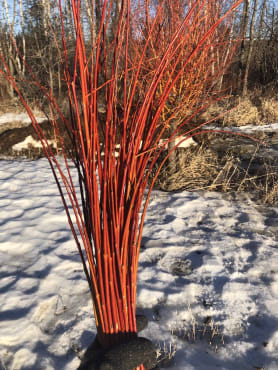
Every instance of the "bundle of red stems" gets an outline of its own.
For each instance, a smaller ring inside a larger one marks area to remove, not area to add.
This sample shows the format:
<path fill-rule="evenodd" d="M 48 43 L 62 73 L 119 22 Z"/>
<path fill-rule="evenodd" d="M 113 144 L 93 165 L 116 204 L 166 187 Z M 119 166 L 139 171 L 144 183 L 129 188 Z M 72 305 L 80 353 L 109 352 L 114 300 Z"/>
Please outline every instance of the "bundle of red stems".
<path fill-rule="evenodd" d="M 54 97 L 53 92 L 41 85 L 28 66 L 32 79 L 42 90 L 50 105 L 53 118 L 52 122 L 59 144 L 64 165 L 54 152 L 2 56 L 3 68 L 0 72 L 16 90 L 30 117 L 44 149 L 57 183 L 71 230 L 78 248 L 91 293 L 99 342 L 105 347 L 136 337 L 136 290 L 137 272 L 144 219 L 152 188 L 161 168 L 176 146 L 171 148 L 158 166 L 154 166 L 166 147 L 171 142 L 182 132 L 186 139 L 202 132 L 201 124 L 189 129 L 189 124 L 196 115 L 207 108 L 210 104 L 224 97 L 223 77 L 232 59 L 237 43 L 233 34 L 234 13 L 242 1 L 210 0 L 189 1 L 185 0 L 143 1 L 122 0 L 116 18 L 114 9 L 115 1 L 101 0 L 97 31 L 92 29 L 90 41 L 84 34 L 84 26 L 82 22 L 80 0 L 71 0 L 75 32 L 75 50 L 74 63 L 70 63 L 62 10 L 62 1 L 59 0 L 61 26 L 63 31 L 61 44 L 55 34 L 57 47 L 64 76 L 71 117 L 65 117 Z M 71 140 L 71 150 L 69 155 L 58 123 L 61 120 Z M 79 185 L 74 184 L 72 174 L 77 169 Z M 92 10 L 97 5 L 92 1 Z"/>

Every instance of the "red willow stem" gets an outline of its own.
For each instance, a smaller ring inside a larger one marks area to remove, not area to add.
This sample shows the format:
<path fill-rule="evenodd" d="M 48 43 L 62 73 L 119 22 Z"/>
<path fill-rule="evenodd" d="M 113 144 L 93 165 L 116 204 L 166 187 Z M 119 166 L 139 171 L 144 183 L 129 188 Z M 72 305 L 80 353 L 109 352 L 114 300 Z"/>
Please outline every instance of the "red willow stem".
<path fill-rule="evenodd" d="M 56 181 L 74 238 L 78 248 L 92 297 L 99 342 L 104 348 L 137 336 L 136 317 L 136 292 L 137 271 L 144 220 L 152 188 L 161 168 L 177 145 L 169 151 L 154 173 L 154 165 L 168 144 L 183 130 L 183 135 L 187 138 L 200 134 L 202 125 L 197 125 L 193 128 L 184 129 L 194 117 L 218 98 L 210 98 L 211 93 L 224 97 L 215 87 L 217 82 L 229 65 L 236 47 L 232 47 L 229 55 L 226 51 L 227 44 L 231 45 L 229 26 L 231 12 L 235 11 L 242 1 L 233 1 L 228 10 L 222 14 L 221 10 L 228 0 L 218 0 L 214 7 L 209 0 L 196 0 L 186 14 L 182 14 L 182 5 L 176 9 L 173 0 L 163 0 L 158 6 L 155 0 L 132 2 L 128 0 L 123 0 L 112 38 L 113 17 L 112 10 L 113 0 L 105 0 L 101 2 L 102 11 L 96 36 L 93 36 L 89 46 L 82 29 L 80 0 L 71 0 L 75 31 L 75 55 L 71 62 L 63 20 L 62 0 L 58 0 L 62 32 L 60 45 L 56 34 L 54 38 L 64 75 L 70 110 L 70 119 L 64 117 L 51 91 L 42 86 L 17 50 L 33 80 L 48 100 L 52 110 L 62 122 L 69 135 L 74 152 L 72 159 L 77 171 L 79 183 L 76 188 L 73 179 L 73 169 L 69 166 L 63 137 L 55 117 L 52 123 L 60 144 L 65 170 L 61 166 L 1 54 L 0 58 L 4 67 L 0 72 L 16 90 L 29 116 L 42 144 Z M 174 120 L 178 120 L 178 126 L 165 138 L 167 130 Z M 144 194 L 151 173 L 154 177 L 144 198 Z M 189 5 L 188 0 L 183 0 L 178 4 Z M 81 194 L 81 202 L 78 197 L 78 186 Z M 104 118 L 99 108 L 105 109 Z M 223 31 L 217 33 L 221 25 Z M 143 364 L 136 369 L 144 369 Z"/>

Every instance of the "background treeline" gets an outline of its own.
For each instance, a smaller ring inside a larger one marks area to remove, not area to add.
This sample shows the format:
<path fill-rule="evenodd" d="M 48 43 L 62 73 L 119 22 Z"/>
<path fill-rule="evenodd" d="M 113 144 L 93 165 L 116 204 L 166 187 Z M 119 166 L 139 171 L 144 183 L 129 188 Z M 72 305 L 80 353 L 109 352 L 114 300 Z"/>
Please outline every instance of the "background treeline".
<path fill-rule="evenodd" d="M 16 77 L 18 84 L 23 83 L 25 87 L 28 86 L 28 91 L 25 90 L 26 98 L 38 100 L 43 96 L 42 90 L 33 84 L 26 84 L 26 80 L 33 80 L 30 74 L 30 70 L 34 74 L 41 85 L 52 90 L 57 98 L 63 97 L 65 89 L 58 49 L 62 50 L 62 34 L 65 35 L 67 46 L 69 64 L 74 65 L 75 40 L 74 27 L 74 20 L 71 11 L 70 0 L 63 0 L 61 9 L 59 9 L 58 2 L 51 0 L 0 0 L 0 51 L 11 72 Z M 94 11 L 92 11 L 92 4 L 91 0 L 82 0 L 82 12 L 83 28 L 87 37 L 89 46 L 91 43 L 91 39 L 96 37 L 96 33 L 99 28 L 99 17 L 101 4 L 101 0 L 95 1 Z M 14 92 L 12 87 L 0 77 L 0 97 L 9 99 L 14 97 Z M 121 2 L 117 0 L 112 10 L 115 21 L 116 22 Z M 60 16 L 61 10 L 63 13 L 64 31 L 61 25 Z M 113 32 L 113 24 L 111 24 L 111 32 Z M 20 51 L 22 58 L 18 55 Z M 23 63 L 23 58 L 27 63 Z"/>
<path fill-rule="evenodd" d="M 20 81 L 26 85 L 26 80 L 31 80 L 30 73 L 18 55 L 16 48 L 20 50 L 21 54 L 42 85 L 54 91 L 56 98 L 63 98 L 64 90 L 63 79 L 57 46 L 62 44 L 62 31 L 60 22 L 59 9 L 55 0 L 0 0 L 0 49 L 12 73 Z M 267 86 L 278 80 L 278 11 L 273 0 L 244 0 L 241 7 L 234 20 L 233 29 L 234 36 L 242 39 L 240 47 L 232 65 L 231 71 L 226 75 L 235 94 L 246 95 L 250 89 Z M 83 27 L 88 39 L 88 46 L 90 40 L 95 37 L 98 31 L 101 0 L 94 1 L 94 10 L 91 0 L 82 0 L 82 11 Z M 70 63 L 74 64 L 74 42 L 73 21 L 69 0 L 63 0 L 62 5 L 62 11 L 64 15 L 64 31 L 66 37 Z M 12 87 L 0 77 L 0 98 L 5 99 L 10 99 L 14 97 L 14 92 Z M 28 89 L 24 89 L 29 100 L 40 100 L 42 96 L 41 90 L 29 83 Z M 111 35 L 119 15 L 120 1 L 115 0 L 112 12 L 113 16 L 110 28 Z M 10 34 L 14 37 L 14 41 L 10 38 Z"/>
<path fill-rule="evenodd" d="M 278 20 L 277 3 L 275 7 L 275 1 L 263 0 L 244 0 L 243 5 L 243 10 L 240 22 L 241 30 L 243 39 L 238 56 L 238 60 L 239 76 L 239 84 L 241 80 L 243 76 L 242 93 L 246 94 L 248 89 L 260 85 L 266 85 L 278 79 Z"/>

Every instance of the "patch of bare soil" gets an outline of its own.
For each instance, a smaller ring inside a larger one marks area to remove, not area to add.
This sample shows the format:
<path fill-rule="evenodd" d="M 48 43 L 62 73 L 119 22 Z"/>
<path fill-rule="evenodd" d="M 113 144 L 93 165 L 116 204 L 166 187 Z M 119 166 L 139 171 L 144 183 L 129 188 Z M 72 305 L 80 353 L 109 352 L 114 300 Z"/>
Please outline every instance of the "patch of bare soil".
<path fill-rule="evenodd" d="M 14 145 L 23 142 L 30 135 L 35 141 L 39 141 L 39 138 L 32 125 L 30 125 L 26 127 L 19 127 L 8 129 L 0 134 L 0 158 L 15 157 L 26 157 L 31 159 L 35 159 L 46 156 L 41 148 L 37 148 L 31 145 L 19 151 L 15 151 L 13 148 Z M 42 123 L 41 122 L 40 126 L 48 140 L 55 141 L 55 137 L 53 128 L 51 124 L 47 121 L 46 121 Z M 62 124 L 60 124 L 59 129 L 65 141 L 65 146 L 69 151 L 71 144 L 69 136 Z"/>

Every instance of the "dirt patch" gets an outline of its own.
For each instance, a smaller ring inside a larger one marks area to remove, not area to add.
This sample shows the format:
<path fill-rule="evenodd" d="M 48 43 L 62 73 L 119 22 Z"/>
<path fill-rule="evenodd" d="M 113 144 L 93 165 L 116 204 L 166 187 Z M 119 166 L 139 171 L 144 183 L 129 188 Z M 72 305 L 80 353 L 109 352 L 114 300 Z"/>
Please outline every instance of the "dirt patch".
<path fill-rule="evenodd" d="M 14 150 L 13 147 L 14 145 L 22 142 L 30 135 L 35 141 L 39 141 L 39 138 L 32 125 L 28 125 L 27 127 L 16 127 L 5 131 L 0 134 L 0 158 L 12 157 L 23 156 L 31 159 L 35 159 L 46 156 L 41 148 L 37 148 L 31 145 L 19 151 Z M 48 140 L 55 141 L 55 137 L 53 128 L 50 122 L 45 121 L 40 124 L 41 129 L 43 130 L 44 134 Z M 59 129 L 64 139 L 64 143 L 67 151 L 69 151 L 71 147 L 71 142 L 69 136 L 64 127 L 63 124 L 59 124 Z"/>

